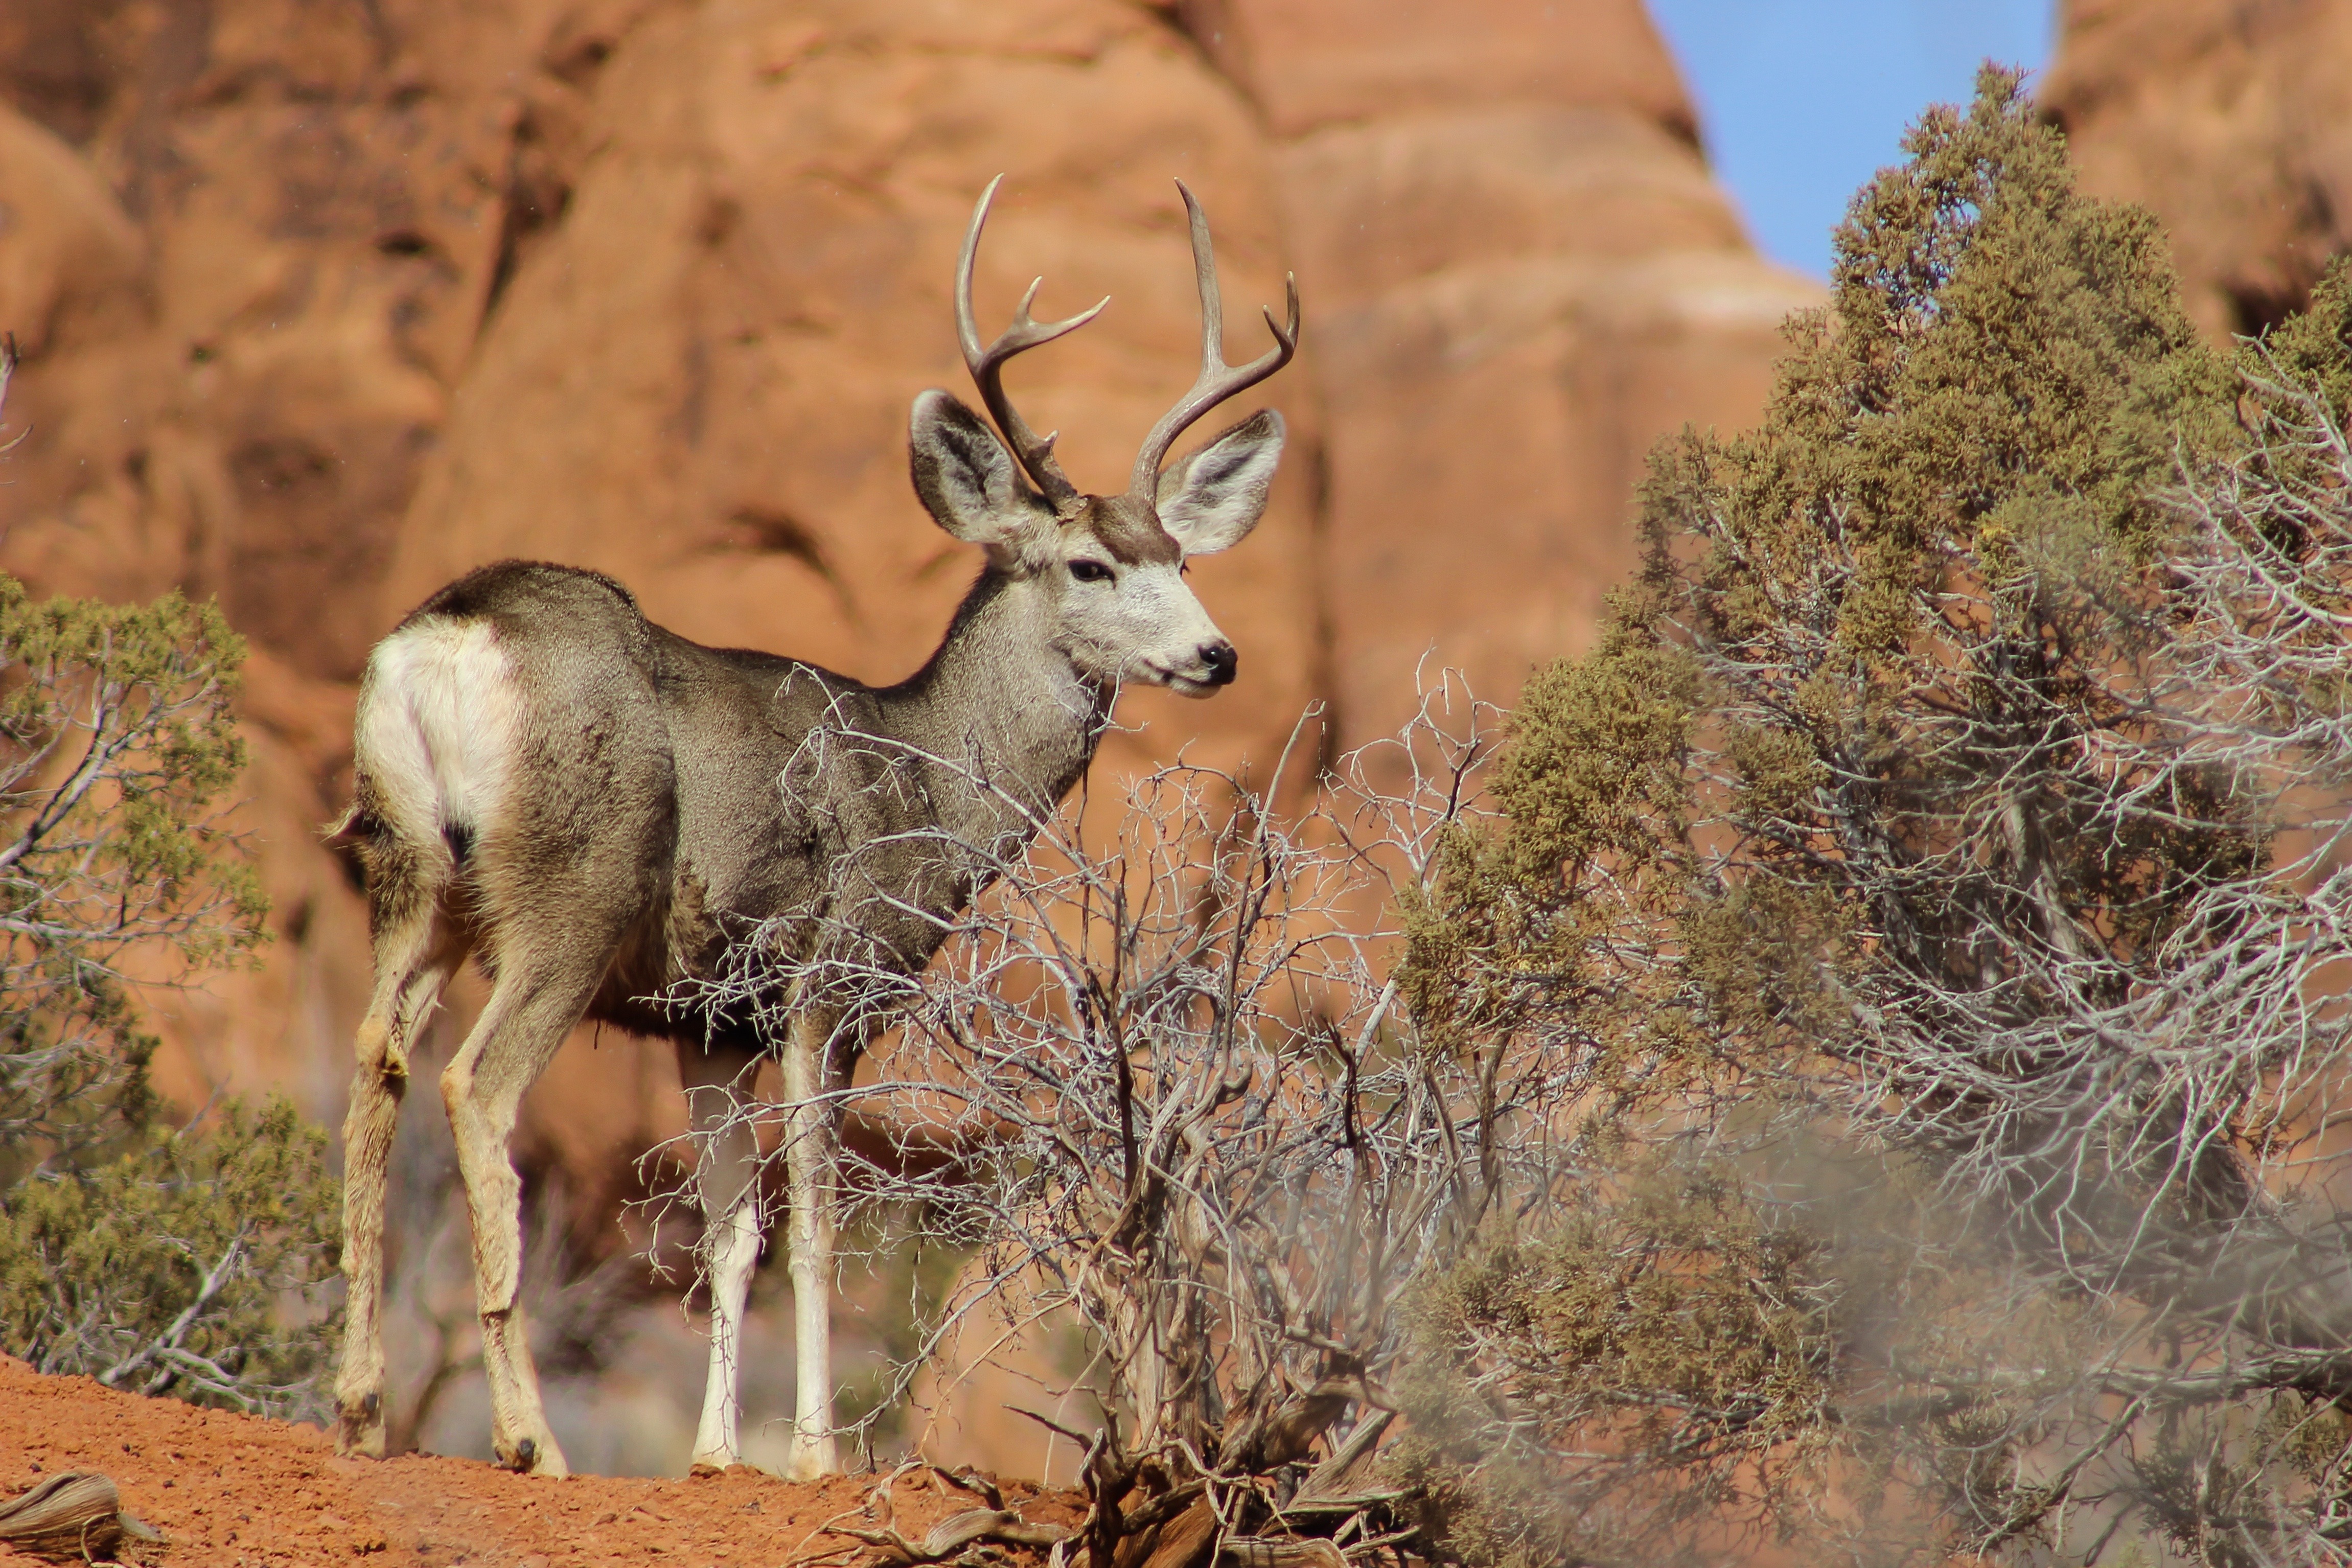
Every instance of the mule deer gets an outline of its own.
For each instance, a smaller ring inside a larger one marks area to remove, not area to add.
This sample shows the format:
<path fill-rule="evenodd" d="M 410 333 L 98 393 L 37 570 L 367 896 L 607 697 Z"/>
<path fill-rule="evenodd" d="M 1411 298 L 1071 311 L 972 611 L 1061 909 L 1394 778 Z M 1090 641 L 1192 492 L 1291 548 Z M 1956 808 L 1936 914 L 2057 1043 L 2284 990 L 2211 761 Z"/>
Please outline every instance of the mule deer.
<path fill-rule="evenodd" d="M 345 1131 L 347 1340 L 337 1391 L 341 1449 L 382 1453 L 385 1370 L 381 1343 L 382 1229 L 389 1149 L 415 1035 L 450 975 L 470 953 L 493 982 L 483 1013 L 440 1078 L 473 1225 L 478 1304 L 497 1457 L 515 1468 L 562 1475 L 567 1467 L 544 1415 L 519 1307 L 520 1188 L 507 1149 L 522 1096 L 583 1016 L 674 1041 L 704 1153 L 698 1169 L 712 1296 L 711 1370 L 694 1459 L 721 1466 L 737 1458 L 736 1355 L 747 1289 L 760 1247 L 750 1134 L 726 1117 L 727 1089 L 768 1050 L 782 1054 L 786 1098 L 789 1269 L 794 1298 L 798 1377 L 789 1468 L 804 1476 L 835 1469 L 829 1339 L 837 1094 L 866 1040 L 838 1005 L 801 998 L 780 1038 L 700 999 L 751 932 L 848 931 L 909 973 L 928 962 L 975 879 L 946 842 L 1020 842 L 1088 768 L 1120 685 L 1139 681 L 1203 697 L 1235 679 L 1236 655 L 1182 579 L 1185 557 L 1231 547 L 1258 522 L 1284 441 L 1279 416 L 1264 410 L 1161 472 L 1176 437 L 1212 408 L 1278 371 L 1295 355 L 1299 318 L 1295 279 L 1271 351 L 1240 368 L 1224 364 L 1214 258 L 1202 210 L 1183 185 L 1202 316 L 1202 366 L 1193 387 L 1145 437 L 1124 494 L 1081 494 L 1003 390 L 1005 362 L 1083 326 L 1108 302 L 1058 323 L 1033 321 L 1034 282 L 1007 331 L 983 348 L 971 306 L 972 260 L 1000 176 L 977 202 L 955 275 L 958 339 L 996 430 L 944 390 L 925 391 L 912 405 L 913 487 L 940 528 L 986 551 L 985 563 L 929 661 L 904 682 L 881 689 L 778 655 L 702 647 L 648 621 L 623 586 L 591 571 L 511 561 L 476 571 L 431 596 L 373 651 L 356 714 L 356 800 L 339 829 L 365 864 L 375 969 Z M 825 749 L 813 778 L 786 779 L 826 733 L 873 742 Z M 866 894 L 841 895 L 851 857 Z"/>

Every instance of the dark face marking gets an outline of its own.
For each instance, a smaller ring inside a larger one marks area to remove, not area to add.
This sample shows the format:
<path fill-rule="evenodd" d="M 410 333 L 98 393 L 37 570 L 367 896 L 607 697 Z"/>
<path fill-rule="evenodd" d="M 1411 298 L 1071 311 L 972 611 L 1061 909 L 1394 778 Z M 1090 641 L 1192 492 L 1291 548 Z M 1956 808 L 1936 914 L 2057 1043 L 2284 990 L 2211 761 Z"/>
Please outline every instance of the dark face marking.
<path fill-rule="evenodd" d="M 1123 565 L 1175 564 L 1182 561 L 1182 549 L 1162 525 L 1150 504 L 1131 496 L 1089 497 L 1087 506 L 1066 526 L 1090 531 L 1117 562 Z"/>

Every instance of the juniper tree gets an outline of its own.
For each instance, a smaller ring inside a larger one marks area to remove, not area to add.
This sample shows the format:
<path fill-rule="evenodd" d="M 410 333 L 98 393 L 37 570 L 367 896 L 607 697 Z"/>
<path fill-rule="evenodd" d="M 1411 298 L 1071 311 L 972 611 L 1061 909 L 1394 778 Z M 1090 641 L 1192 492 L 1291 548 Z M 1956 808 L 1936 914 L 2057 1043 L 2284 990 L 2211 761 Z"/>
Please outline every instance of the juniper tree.
<path fill-rule="evenodd" d="M 186 1129 L 172 1129 L 147 1078 L 155 1047 L 143 1004 L 152 994 L 247 961 L 263 936 L 267 903 L 241 842 L 226 826 L 224 797 L 245 764 L 232 706 L 244 647 L 216 607 L 170 594 L 146 606 L 31 596 L 18 581 L 0 574 L 0 1348 L 46 1371 L 84 1373 L 116 1386 L 280 1410 L 301 1405 L 334 1324 L 320 1304 L 284 1300 L 324 1283 L 335 1262 L 335 1184 L 324 1171 L 324 1138 L 279 1101 L 256 1112 L 231 1102 Z M 0 399 L 15 361 L 0 346 Z"/>
<path fill-rule="evenodd" d="M 2306 315 L 2230 359 L 2192 334 L 2153 221 L 2074 191 L 2059 133 L 2037 123 L 2014 76 L 1988 70 L 1968 111 L 1930 110 L 1840 226 L 1831 304 L 1800 319 L 1761 425 L 1732 440 L 1689 433 L 1656 452 L 1641 500 L 1645 560 L 1592 652 L 1532 679 L 1492 782 L 1505 826 L 1456 836 L 1401 976 L 1422 1028 L 1459 1050 L 1518 1035 L 1572 1046 L 1586 1110 L 1582 1211 L 1507 1232 L 1423 1302 L 1417 1474 L 1462 1554 L 1494 1561 L 1705 1554 L 1753 1531 L 1874 1554 L 1966 1550 L 2076 1563 L 2151 1553 L 2218 1563 L 2341 1560 L 2352 1531 L 2345 1473 L 2352 1384 L 2352 1286 L 2335 1127 L 2352 969 L 2352 726 L 2351 279 L 2331 276 Z"/>
<path fill-rule="evenodd" d="M 154 1108 L 145 1072 L 155 1046 L 134 999 L 139 981 L 169 982 L 237 961 L 259 942 L 265 904 L 251 869 L 218 821 L 217 799 L 244 766 L 230 705 L 243 647 L 215 608 L 170 595 L 151 605 L 124 606 L 62 598 L 36 602 L 16 580 L 0 576 L 0 1180 L 79 1163 L 87 1153 L 145 1125 Z"/>

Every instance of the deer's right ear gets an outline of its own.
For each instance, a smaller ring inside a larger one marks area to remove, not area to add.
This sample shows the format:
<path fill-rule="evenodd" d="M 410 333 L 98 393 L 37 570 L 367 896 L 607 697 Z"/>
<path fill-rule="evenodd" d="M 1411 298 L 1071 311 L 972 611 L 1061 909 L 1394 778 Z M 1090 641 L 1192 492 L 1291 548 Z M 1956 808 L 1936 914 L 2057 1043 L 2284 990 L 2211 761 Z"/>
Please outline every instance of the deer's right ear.
<path fill-rule="evenodd" d="M 1012 458 L 993 430 L 982 418 L 949 393 L 935 389 L 919 394 L 913 405 L 909 436 L 911 478 L 919 499 L 944 531 L 965 542 L 1000 547 L 1013 545 L 1028 525 L 1033 504 Z"/>

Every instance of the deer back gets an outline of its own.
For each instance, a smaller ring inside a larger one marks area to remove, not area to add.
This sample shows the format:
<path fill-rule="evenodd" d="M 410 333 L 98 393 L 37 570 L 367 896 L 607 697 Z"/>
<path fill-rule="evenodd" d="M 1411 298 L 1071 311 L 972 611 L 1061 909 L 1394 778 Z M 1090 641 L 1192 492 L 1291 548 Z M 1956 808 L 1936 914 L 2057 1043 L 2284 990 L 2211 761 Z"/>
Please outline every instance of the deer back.
<path fill-rule="evenodd" d="M 1193 387 L 1146 437 L 1123 494 L 1083 495 L 1005 394 L 1005 363 L 1092 319 L 1036 323 L 1025 296 L 1009 330 L 983 346 L 971 314 L 971 274 L 994 184 L 976 207 L 957 272 L 957 335 L 995 428 L 942 391 L 915 400 L 909 457 L 917 493 L 943 531 L 984 550 L 987 563 L 929 663 L 906 682 L 879 689 L 797 659 L 699 645 L 648 622 L 627 590 L 596 573 L 507 562 L 460 578 L 417 609 L 372 656 L 356 731 L 359 797 L 346 835 L 361 842 L 376 912 L 417 897 L 446 900 L 492 969 L 524 942 L 601 944 L 606 977 L 590 1013 L 657 1035 L 747 1034 L 749 1026 L 702 1011 L 703 985 L 779 958 L 824 957 L 825 942 L 855 944 L 861 964 L 912 968 L 927 961 L 988 868 L 1018 853 L 1088 764 L 1119 686 L 1139 681 L 1204 698 L 1234 679 L 1238 656 L 1183 580 L 1186 558 L 1231 547 L 1262 516 L 1284 437 L 1279 417 L 1262 411 L 1171 466 L 1172 442 L 1212 407 L 1272 374 L 1295 354 L 1299 320 L 1295 283 L 1272 351 L 1238 368 L 1223 363 L 1215 266 L 1204 216 L 1185 190 L 1202 319 L 1202 367 Z"/>

